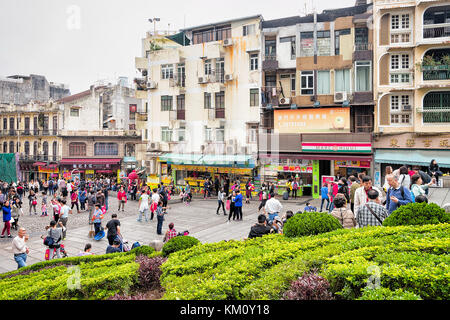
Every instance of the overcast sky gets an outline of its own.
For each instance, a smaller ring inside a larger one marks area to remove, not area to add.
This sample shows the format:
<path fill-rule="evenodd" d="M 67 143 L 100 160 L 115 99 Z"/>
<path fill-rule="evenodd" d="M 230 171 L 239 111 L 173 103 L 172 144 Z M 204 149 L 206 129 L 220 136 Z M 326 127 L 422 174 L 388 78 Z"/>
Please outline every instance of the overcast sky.
<path fill-rule="evenodd" d="M 48 81 L 68 84 L 72 94 L 85 90 L 97 80 L 127 76 L 131 82 L 133 77 L 138 75 L 134 67 L 134 58 L 141 54 L 141 39 L 145 37 L 146 31 L 153 30 L 153 24 L 148 22 L 148 18 L 158 17 L 162 20 L 157 23 L 157 29 L 167 30 L 169 22 L 172 30 L 230 19 L 260 14 L 267 20 L 303 14 L 306 1 L 309 9 L 313 5 L 319 13 L 324 9 L 331 9 L 352 6 L 356 0 L 228 0 L 224 1 L 204 0 L 83 0 L 0 0 L 0 77 L 15 74 L 40 74 L 46 76 Z"/>

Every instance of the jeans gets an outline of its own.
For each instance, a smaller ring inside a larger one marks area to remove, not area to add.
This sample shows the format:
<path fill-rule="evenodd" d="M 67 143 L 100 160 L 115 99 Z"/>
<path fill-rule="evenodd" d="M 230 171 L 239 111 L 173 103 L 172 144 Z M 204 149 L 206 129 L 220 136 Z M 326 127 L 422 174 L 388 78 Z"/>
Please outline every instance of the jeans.
<path fill-rule="evenodd" d="M 14 258 L 16 262 L 18 265 L 18 269 L 28 266 L 26 264 L 27 254 L 25 253 L 23 253 L 19 255 L 14 255 Z"/>
<path fill-rule="evenodd" d="M 53 259 L 55 258 L 55 254 L 56 254 L 56 258 L 59 259 L 61 258 L 60 251 L 60 246 L 56 247 L 58 248 L 49 248 L 50 250 L 49 260 Z"/>
<path fill-rule="evenodd" d="M 242 208 L 240 205 L 239 207 L 235 207 L 235 215 L 237 220 L 242 220 Z M 233 219 L 234 221 L 234 216 Z"/>
<path fill-rule="evenodd" d="M 216 213 L 217 214 L 219 214 L 219 210 L 221 206 L 225 215 L 226 215 L 225 207 L 224 206 L 224 202 L 220 200 L 218 200 L 218 207 Z"/>
<path fill-rule="evenodd" d="M 324 212 L 322 211 L 324 202 L 327 201 L 326 210 L 328 211 L 330 203 L 330 200 L 327 198 L 322 198 L 321 203 L 320 212 Z"/>
<path fill-rule="evenodd" d="M 67 223 L 68 219 L 68 217 L 60 217 L 59 219 L 62 223 L 65 228 L 66 228 Z M 67 229 L 65 229 L 64 231 L 63 229 L 62 236 L 64 238 L 66 238 L 66 233 Z"/>
<path fill-rule="evenodd" d="M 142 215 L 145 215 L 145 219 L 147 223 L 148 221 L 148 217 L 149 209 L 144 209 L 144 211 L 139 211 L 139 216 L 137 221 L 141 222 L 142 220 Z"/>
<path fill-rule="evenodd" d="M 101 223 L 102 222 L 94 222 L 95 234 L 96 235 L 102 230 Z"/>
<path fill-rule="evenodd" d="M 329 210 L 328 210 L 331 214 L 331 212 L 334 208 L 334 204 L 332 201 L 329 207 Z"/>
<path fill-rule="evenodd" d="M 162 235 L 162 227 L 164 219 L 164 216 L 157 215 L 157 233 L 158 235 Z"/>
<path fill-rule="evenodd" d="M 269 213 L 269 222 L 272 223 L 276 215 L 277 217 L 278 215 L 278 213 Z"/>
<path fill-rule="evenodd" d="M 110 197 L 107 197 L 109 196 L 105 197 L 105 207 L 107 211 L 108 209 L 108 198 Z"/>

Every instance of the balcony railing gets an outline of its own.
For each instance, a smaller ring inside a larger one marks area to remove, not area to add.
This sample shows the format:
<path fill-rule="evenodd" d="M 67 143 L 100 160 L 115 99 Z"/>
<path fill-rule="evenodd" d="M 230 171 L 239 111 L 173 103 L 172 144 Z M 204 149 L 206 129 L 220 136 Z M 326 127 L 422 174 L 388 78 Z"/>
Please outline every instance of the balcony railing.
<path fill-rule="evenodd" d="M 448 65 L 440 65 L 436 66 L 422 66 L 423 76 L 423 80 L 449 80 L 450 78 L 450 66 Z"/>
<path fill-rule="evenodd" d="M 65 130 L 61 130 L 61 136 L 74 136 L 78 137 L 97 136 L 121 136 L 119 137 L 128 136 L 140 136 L 140 131 L 134 130 L 101 130 L 85 131 Z"/>
<path fill-rule="evenodd" d="M 267 86 L 268 87 L 263 87 L 261 88 L 262 98 L 262 106 L 265 107 L 268 105 L 277 106 L 279 105 L 279 96 L 281 92 L 281 87 L 277 87 Z"/>
<path fill-rule="evenodd" d="M 6 129 L 8 130 L 0 130 L 0 135 L 1 137 L 14 136 L 56 136 L 60 134 L 61 130 L 52 129 L 40 130 L 35 129 L 17 130 L 12 130 Z"/>
<path fill-rule="evenodd" d="M 20 153 L 19 156 L 19 160 L 24 161 L 45 161 L 56 162 L 61 160 L 61 158 L 60 156 L 48 155 L 34 155 L 30 154 Z"/>
<path fill-rule="evenodd" d="M 423 28 L 423 38 L 426 39 L 439 38 L 446 37 L 450 37 L 450 24 L 448 23 L 444 23 L 442 24 L 424 25 Z"/>
<path fill-rule="evenodd" d="M 355 43 L 354 47 L 354 51 L 368 51 L 372 50 L 372 43 Z"/>

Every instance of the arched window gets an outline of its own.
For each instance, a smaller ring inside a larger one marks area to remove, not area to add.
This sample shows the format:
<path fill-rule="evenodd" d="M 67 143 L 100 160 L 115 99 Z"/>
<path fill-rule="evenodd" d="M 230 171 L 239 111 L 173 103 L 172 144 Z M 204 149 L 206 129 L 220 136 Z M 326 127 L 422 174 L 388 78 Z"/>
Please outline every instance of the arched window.
<path fill-rule="evenodd" d="M 24 150 L 26 158 L 28 158 L 28 157 L 30 154 L 30 143 L 27 141 L 25 141 L 24 146 Z"/>
<path fill-rule="evenodd" d="M 36 156 L 37 158 L 39 152 L 38 151 L 38 143 L 36 140 L 33 145 L 33 154 L 35 158 L 36 161 Z"/>
<path fill-rule="evenodd" d="M 54 141 L 52 146 L 53 158 L 52 160 L 55 161 L 57 160 L 58 150 L 58 145 L 57 141 Z"/>
<path fill-rule="evenodd" d="M 438 49 L 433 49 L 426 51 L 423 58 L 422 63 L 423 80 L 446 80 L 450 79 L 450 48 L 440 48 Z"/>
<path fill-rule="evenodd" d="M 118 144 L 116 143 L 95 143 L 94 148 L 94 154 L 95 156 L 99 156 L 108 155 L 106 156 L 118 155 Z"/>
<path fill-rule="evenodd" d="M 13 141 L 12 140 L 9 144 L 9 153 L 14 153 L 14 148 L 15 146 Z"/>
<path fill-rule="evenodd" d="M 3 145 L 3 153 L 8 153 L 8 146 L 7 142 L 4 142 Z"/>
<path fill-rule="evenodd" d="M 442 91 L 440 92 L 430 92 L 425 95 L 423 102 L 423 123 L 450 123 L 450 91 Z"/>
<path fill-rule="evenodd" d="M 46 140 L 43 144 L 43 148 L 44 160 L 48 160 L 49 148 L 48 142 Z"/>
<path fill-rule="evenodd" d="M 69 156 L 86 156 L 86 144 L 84 143 L 80 143 L 76 142 L 74 143 L 70 143 L 69 146 Z"/>
<path fill-rule="evenodd" d="M 424 13 L 423 19 L 423 38 L 426 39 L 435 38 L 450 37 L 450 5 L 444 6 L 436 6 L 428 8 Z"/>

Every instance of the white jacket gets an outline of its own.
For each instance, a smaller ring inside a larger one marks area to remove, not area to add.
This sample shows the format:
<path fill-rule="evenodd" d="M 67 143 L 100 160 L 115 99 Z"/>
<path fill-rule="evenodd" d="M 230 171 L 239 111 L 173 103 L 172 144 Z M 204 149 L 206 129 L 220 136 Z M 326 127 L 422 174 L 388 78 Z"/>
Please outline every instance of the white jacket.
<path fill-rule="evenodd" d="M 367 203 L 367 195 L 364 189 L 364 186 L 363 186 L 355 190 L 354 209 L 354 213 L 356 217 L 359 208 Z M 384 197 L 382 192 L 378 187 L 372 186 L 372 189 L 377 190 L 379 193 L 379 197 L 381 202 L 385 201 L 384 200 Z"/>

